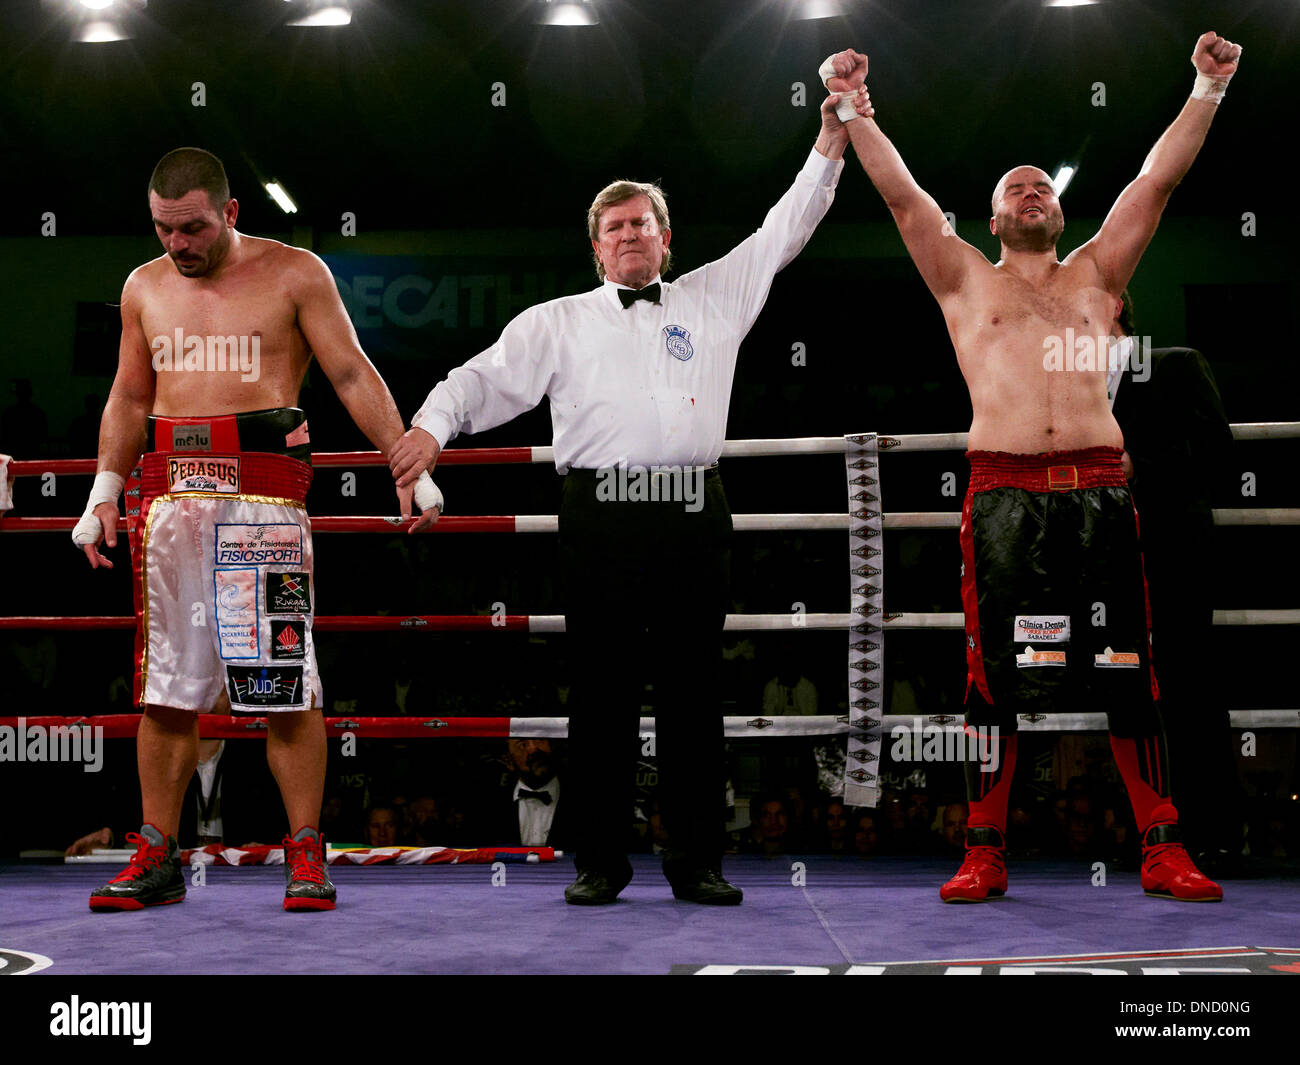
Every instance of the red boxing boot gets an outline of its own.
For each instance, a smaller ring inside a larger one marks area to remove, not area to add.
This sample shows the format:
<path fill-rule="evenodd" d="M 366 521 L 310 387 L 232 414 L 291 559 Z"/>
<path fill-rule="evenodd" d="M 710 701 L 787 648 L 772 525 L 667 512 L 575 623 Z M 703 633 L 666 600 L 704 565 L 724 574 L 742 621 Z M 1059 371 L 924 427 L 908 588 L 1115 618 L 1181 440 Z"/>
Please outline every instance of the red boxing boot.
<path fill-rule="evenodd" d="M 1005 864 L 1005 847 L 1002 835 L 995 827 L 968 828 L 966 839 L 966 857 L 958 873 L 940 889 L 940 897 L 945 902 L 959 903 L 982 902 L 1004 895 L 1009 884 Z"/>
<path fill-rule="evenodd" d="M 1222 888 L 1198 870 L 1182 844 L 1178 824 L 1162 823 L 1149 826 L 1143 838 L 1143 862 L 1141 872 L 1141 884 L 1146 895 L 1192 902 L 1220 902 L 1223 896 Z"/>

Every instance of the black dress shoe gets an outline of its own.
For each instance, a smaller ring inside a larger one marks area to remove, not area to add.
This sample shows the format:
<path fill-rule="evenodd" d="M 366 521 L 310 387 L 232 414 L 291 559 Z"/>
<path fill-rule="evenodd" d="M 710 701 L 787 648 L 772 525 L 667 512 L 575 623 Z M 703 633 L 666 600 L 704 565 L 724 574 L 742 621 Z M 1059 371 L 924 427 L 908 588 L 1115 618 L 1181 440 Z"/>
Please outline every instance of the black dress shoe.
<path fill-rule="evenodd" d="M 600 870 L 587 868 L 579 871 L 577 880 L 565 889 L 564 896 L 567 903 L 577 905 L 603 905 L 615 902 L 618 895 L 631 880 L 631 869 L 612 874 Z"/>
<path fill-rule="evenodd" d="M 679 900 L 709 905 L 740 905 L 743 898 L 743 892 L 723 878 L 719 870 L 712 868 L 693 869 L 686 875 L 675 875 L 669 878 L 673 896 Z"/>

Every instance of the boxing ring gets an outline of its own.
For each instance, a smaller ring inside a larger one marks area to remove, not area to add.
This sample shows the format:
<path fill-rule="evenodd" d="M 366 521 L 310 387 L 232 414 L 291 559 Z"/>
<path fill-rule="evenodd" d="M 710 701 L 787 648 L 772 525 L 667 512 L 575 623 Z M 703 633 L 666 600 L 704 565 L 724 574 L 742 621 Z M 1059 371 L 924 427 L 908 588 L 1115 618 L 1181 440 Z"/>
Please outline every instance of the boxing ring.
<path fill-rule="evenodd" d="M 596 909 L 565 907 L 561 891 L 573 878 L 571 858 L 545 848 L 330 849 L 331 873 L 341 893 L 337 912 L 317 918 L 310 937 L 278 909 L 278 847 L 256 854 L 210 846 L 184 855 L 190 889 L 185 905 L 109 916 L 89 914 L 85 897 L 123 857 L 114 852 L 54 865 L 0 864 L 0 970 L 66 973 L 729 973 L 744 971 L 873 974 L 936 972 L 1205 970 L 1276 974 L 1300 972 L 1294 886 L 1282 877 L 1232 881 L 1220 906 L 1186 906 L 1144 897 L 1135 870 L 1108 870 L 1100 886 L 1090 862 L 1046 860 L 1015 864 L 1009 897 L 984 907 L 943 907 L 936 890 L 956 867 L 951 857 L 728 856 L 723 870 L 747 895 L 739 911 L 674 903 L 652 856 L 632 855 L 635 877 L 618 904 Z M 964 450 L 965 434 L 728 441 L 723 458 L 842 454 L 849 488 L 848 513 L 736 514 L 735 531 L 849 533 L 850 612 L 728 615 L 727 632 L 841 632 L 848 635 L 849 712 L 796 717 L 726 716 L 727 737 L 845 737 L 843 784 L 846 806 L 875 806 L 882 737 L 918 718 L 888 713 L 882 680 L 882 648 L 890 632 L 963 629 L 962 614 L 885 612 L 880 537 L 892 530 L 958 529 L 959 513 L 884 511 L 879 457 L 902 451 Z M 444 740 L 566 736 L 563 717 L 357 717 L 325 717 L 329 738 Z M 495 632 L 562 633 L 560 615 L 499 615 L 315 616 L 316 632 Z M 0 717 L 2 728 L 103 729 L 105 739 L 134 737 L 139 714 Z M 448 516 L 433 532 L 555 534 L 555 515 Z M 133 629 L 133 617 L 0 617 L 0 630 L 104 631 Z M 551 447 L 446 450 L 438 465 L 553 464 Z M 324 515 L 312 519 L 313 533 L 405 533 L 400 518 Z M 1215 610 L 1214 625 L 1229 627 L 1300 625 L 1300 608 Z M 1299 507 L 1216 509 L 1217 525 L 1300 526 Z M 265 735 L 264 717 L 200 714 L 201 737 L 231 739 Z M 1105 714 L 1021 715 L 1024 731 L 1104 730 Z M 1299 710 L 1233 709 L 1230 722 L 1236 728 L 1300 728 Z M 94 474 L 94 459 L 12 462 L 13 476 Z M 7 517 L 0 533 L 68 532 L 74 517 Z M 1300 422 L 1233 425 L 1237 440 L 1300 438 Z M 313 455 L 315 468 L 384 466 L 377 453 L 351 452 Z M 953 717 L 921 717 L 924 724 L 951 725 Z M 641 719 L 642 736 L 654 735 L 654 718 Z"/>

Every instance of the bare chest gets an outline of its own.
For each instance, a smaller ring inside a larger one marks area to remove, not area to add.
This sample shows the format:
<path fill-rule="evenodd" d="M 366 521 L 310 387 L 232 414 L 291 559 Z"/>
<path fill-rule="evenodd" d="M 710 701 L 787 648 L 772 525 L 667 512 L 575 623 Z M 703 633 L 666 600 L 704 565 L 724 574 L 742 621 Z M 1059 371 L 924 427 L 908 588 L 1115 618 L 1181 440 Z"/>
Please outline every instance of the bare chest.
<path fill-rule="evenodd" d="M 1107 315 L 1107 306 L 1113 302 L 1100 288 L 1077 283 L 1069 276 L 1058 275 L 1054 280 L 1041 286 L 1033 286 L 1013 277 L 993 276 L 976 291 L 964 314 L 967 327 L 983 337 L 1030 348 L 1041 352 L 1043 339 L 1050 336 L 1061 336 L 1067 331 L 1102 335 L 1109 334 L 1113 314 Z"/>
<path fill-rule="evenodd" d="M 141 322 L 156 381 L 155 413 L 215 413 L 294 405 L 311 354 L 297 322 L 297 308 L 290 294 L 280 287 L 273 276 L 254 275 L 245 281 L 223 279 L 219 284 L 196 283 L 180 278 L 164 280 L 143 296 Z"/>
<path fill-rule="evenodd" d="M 167 345 L 206 343 L 210 337 L 248 345 L 255 337 L 263 349 L 284 350 L 302 339 L 296 323 L 296 309 L 292 300 L 272 284 L 238 284 L 211 286 L 186 283 L 185 290 L 178 285 L 160 285 L 146 296 L 141 318 L 146 339 L 152 351 Z"/>

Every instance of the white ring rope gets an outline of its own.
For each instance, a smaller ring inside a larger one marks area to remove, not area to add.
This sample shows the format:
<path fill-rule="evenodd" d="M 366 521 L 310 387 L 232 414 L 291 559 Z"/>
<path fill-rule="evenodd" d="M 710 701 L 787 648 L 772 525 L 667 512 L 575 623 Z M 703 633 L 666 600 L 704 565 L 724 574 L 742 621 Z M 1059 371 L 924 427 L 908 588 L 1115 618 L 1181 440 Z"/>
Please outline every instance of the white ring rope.
<path fill-rule="evenodd" d="M 844 437 L 806 437 L 738 440 L 725 442 L 721 454 L 722 458 L 787 456 L 808 454 L 845 453 Z M 878 439 L 880 451 L 913 451 L 966 450 L 968 433 L 880 435 Z M 1235 440 L 1267 440 L 1300 438 L 1300 422 L 1258 422 L 1254 423 L 1235 423 L 1230 427 Z M 554 449 L 549 446 L 530 447 L 533 463 L 554 463 Z"/>
<path fill-rule="evenodd" d="M 738 716 L 730 715 L 723 718 L 726 738 L 767 736 L 796 737 L 841 736 L 849 733 L 848 715 L 784 715 L 771 717 L 762 715 Z M 1049 715 L 1019 714 L 1018 728 L 1023 731 L 1045 732 L 1064 731 L 1107 731 L 1107 719 L 1104 713 L 1056 713 Z M 1229 712 L 1231 728 L 1300 728 L 1300 710 L 1234 710 Z M 509 718 L 509 734 L 511 738 L 535 738 L 564 739 L 568 733 L 568 718 L 563 717 Z M 920 727 L 956 728 L 963 723 L 960 715 L 909 715 L 887 714 L 883 718 L 883 736 L 886 743 L 893 729 L 901 727 L 913 731 Z M 641 717 L 639 726 L 640 736 L 645 737 L 655 736 L 655 717 Z"/>
<path fill-rule="evenodd" d="M 820 630 L 847 630 L 855 621 L 854 615 L 847 613 L 781 613 L 777 614 L 727 614 L 724 630 L 734 632 Z M 883 623 L 887 630 L 948 629 L 959 630 L 965 628 L 961 612 L 885 612 Z M 1300 625 L 1300 609 L 1283 609 L 1263 610 L 1248 609 L 1244 610 L 1214 610 L 1213 622 L 1217 626 Z M 534 633 L 565 632 L 564 615 L 535 615 L 528 615 L 528 631 Z"/>
<path fill-rule="evenodd" d="M 738 532 L 779 531 L 847 531 L 851 525 L 847 513 L 755 513 L 733 515 L 733 528 Z M 1229 508 L 1213 510 L 1214 524 L 1228 526 L 1281 526 L 1300 525 L 1300 508 Z M 921 511 L 917 512 L 886 512 L 882 517 L 885 530 L 960 528 L 960 512 Z M 558 533 L 558 515 L 515 515 L 515 533 Z"/>

